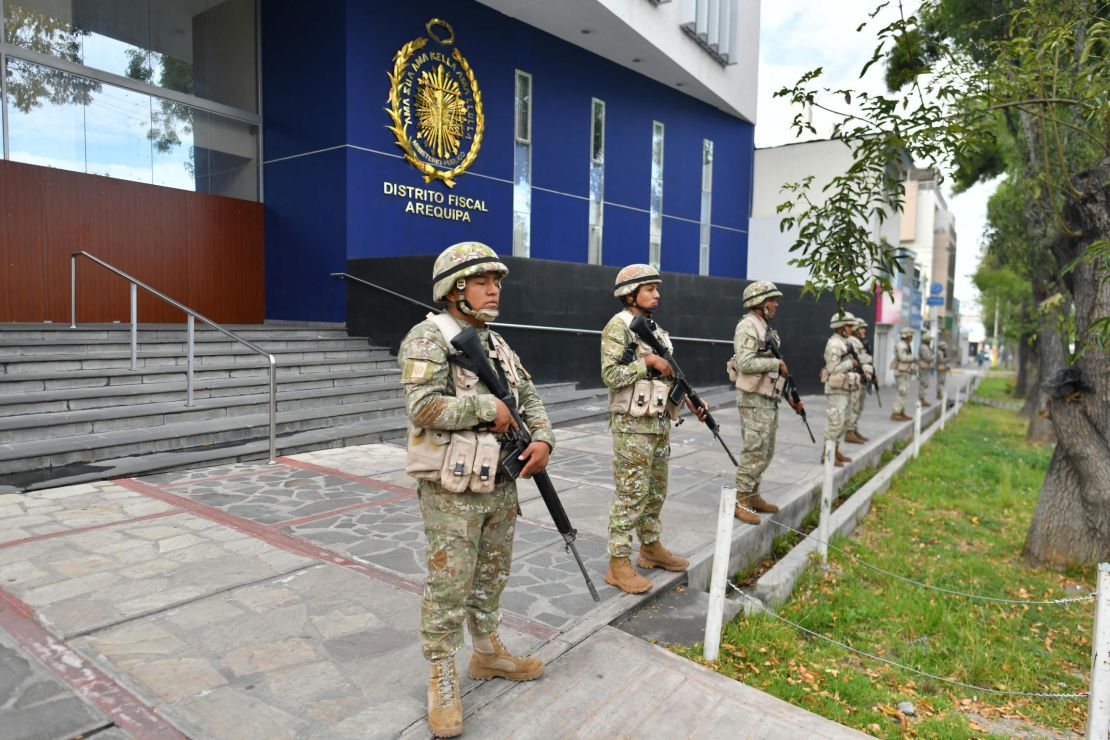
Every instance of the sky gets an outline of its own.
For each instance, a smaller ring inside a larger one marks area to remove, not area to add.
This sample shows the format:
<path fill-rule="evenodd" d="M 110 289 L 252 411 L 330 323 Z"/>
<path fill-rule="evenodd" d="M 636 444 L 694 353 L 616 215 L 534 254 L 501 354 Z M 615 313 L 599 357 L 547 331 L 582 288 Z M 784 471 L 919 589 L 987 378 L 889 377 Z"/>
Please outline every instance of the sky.
<path fill-rule="evenodd" d="M 881 65 L 875 64 L 862 81 L 859 73 L 877 44 L 875 29 L 896 18 L 898 11 L 896 2 L 860 33 L 855 31 L 877 4 L 877 0 L 790 0 L 786 2 L 761 2 L 760 58 L 757 120 L 754 139 L 757 147 L 770 147 L 798 141 L 790 125 L 797 111 L 786 100 L 773 97 L 774 92 L 797 81 L 802 74 L 819 66 L 824 70 L 820 87 L 843 88 L 880 92 L 884 90 Z M 986 204 L 997 183 L 979 184 L 960 195 L 953 195 L 949 184 L 942 185 L 942 192 L 956 220 L 957 240 L 957 260 L 955 297 L 960 300 L 964 328 L 969 329 L 972 342 L 982 335 L 976 291 L 971 279 L 979 260 L 980 243 L 986 220 Z M 835 120 L 830 115 L 815 111 L 813 121 L 819 138 L 828 138 Z M 905 12 L 913 12 L 918 0 L 905 0 Z M 837 98 L 837 107 L 843 108 L 843 99 Z"/>

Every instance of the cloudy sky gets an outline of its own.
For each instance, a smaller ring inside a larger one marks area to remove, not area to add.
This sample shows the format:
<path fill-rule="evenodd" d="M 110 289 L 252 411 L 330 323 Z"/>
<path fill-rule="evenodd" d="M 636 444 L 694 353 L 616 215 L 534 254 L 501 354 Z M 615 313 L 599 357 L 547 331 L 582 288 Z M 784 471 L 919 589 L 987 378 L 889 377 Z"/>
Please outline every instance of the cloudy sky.
<path fill-rule="evenodd" d="M 822 87 L 862 89 L 879 92 L 883 90 L 881 69 L 876 64 L 864 79 L 859 79 L 859 72 L 870 56 L 877 42 L 874 29 L 897 17 L 897 3 L 877 19 L 878 25 L 869 26 L 857 34 L 856 29 L 877 4 L 876 0 L 789 0 L 785 2 L 761 2 L 759 98 L 755 138 L 757 147 L 775 146 L 798 140 L 789 126 L 796 112 L 785 100 L 772 97 L 774 92 L 797 81 L 802 74 L 816 67 L 823 67 Z M 981 235 L 985 224 L 986 201 L 994 188 L 994 183 L 977 186 L 958 196 L 953 196 L 949 186 L 942 187 L 946 199 L 956 219 L 958 251 L 955 295 L 961 302 L 965 328 L 970 328 L 972 341 L 981 335 L 975 289 L 970 278 L 978 262 Z M 830 134 L 834 119 L 818 111 L 812 119 L 822 139 Z M 904 4 L 908 13 L 917 5 L 916 0 L 908 0 Z M 837 107 L 843 107 L 843 100 L 837 99 Z"/>

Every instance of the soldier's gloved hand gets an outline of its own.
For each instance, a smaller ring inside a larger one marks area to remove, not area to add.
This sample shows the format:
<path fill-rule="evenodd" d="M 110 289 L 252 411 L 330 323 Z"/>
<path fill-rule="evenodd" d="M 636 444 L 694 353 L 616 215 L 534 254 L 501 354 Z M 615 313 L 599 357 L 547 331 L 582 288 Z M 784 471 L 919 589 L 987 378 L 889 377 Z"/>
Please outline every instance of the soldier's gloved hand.
<path fill-rule="evenodd" d="M 548 464 L 551 451 L 550 447 L 546 442 L 538 441 L 533 441 L 529 445 L 517 459 L 521 461 L 527 461 L 521 470 L 520 477 L 529 478 L 534 473 L 543 471 Z"/>
<path fill-rule="evenodd" d="M 708 403 L 703 400 L 703 406 L 695 406 L 691 399 L 688 396 L 685 400 L 687 407 L 696 415 L 700 422 L 705 422 L 705 418 L 709 410 Z"/>
<path fill-rule="evenodd" d="M 804 402 L 800 399 L 795 403 L 789 396 L 786 399 L 788 403 L 794 411 L 798 414 L 802 414 L 805 410 L 804 406 Z"/>
<path fill-rule="evenodd" d="M 663 358 L 653 353 L 645 355 L 644 360 L 648 368 L 657 372 L 660 377 L 668 377 L 674 374 L 670 364 Z"/>
<path fill-rule="evenodd" d="M 519 429 L 508 407 L 499 399 L 494 398 L 497 411 L 496 416 L 491 426 L 492 431 L 497 434 L 505 433 L 511 426 L 515 431 Z"/>
<path fill-rule="evenodd" d="M 785 363 L 780 360 L 778 370 L 779 376 L 784 378 L 789 374 L 788 369 Z"/>

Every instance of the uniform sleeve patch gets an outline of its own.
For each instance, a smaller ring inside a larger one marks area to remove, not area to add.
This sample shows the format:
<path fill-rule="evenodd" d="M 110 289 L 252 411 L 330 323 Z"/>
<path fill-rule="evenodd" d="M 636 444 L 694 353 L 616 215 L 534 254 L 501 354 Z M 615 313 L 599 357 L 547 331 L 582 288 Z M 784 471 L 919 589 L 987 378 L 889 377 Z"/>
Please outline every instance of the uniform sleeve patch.
<path fill-rule="evenodd" d="M 411 383 L 418 384 L 432 382 L 435 371 L 435 365 L 427 360 L 411 358 L 404 363 L 402 378 L 402 383 Z"/>
<path fill-rule="evenodd" d="M 746 336 L 743 340 L 742 345 L 745 349 L 749 349 L 753 350 L 758 347 L 758 342 L 754 337 Z"/>

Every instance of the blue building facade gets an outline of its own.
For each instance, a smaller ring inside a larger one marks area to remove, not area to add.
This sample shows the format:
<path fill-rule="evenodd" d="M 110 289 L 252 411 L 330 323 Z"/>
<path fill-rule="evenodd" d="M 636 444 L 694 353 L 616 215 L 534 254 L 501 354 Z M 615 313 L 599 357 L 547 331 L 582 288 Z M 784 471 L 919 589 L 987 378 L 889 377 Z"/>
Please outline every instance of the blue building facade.
<path fill-rule="evenodd" d="M 436 254 L 447 245 L 464 240 L 485 241 L 502 254 L 512 254 L 514 219 L 514 119 L 517 71 L 531 75 L 529 258 L 585 264 L 588 260 L 592 101 L 604 101 L 604 215 L 600 264 L 609 267 L 649 261 L 652 187 L 653 131 L 660 122 L 664 132 L 660 269 L 697 275 L 703 234 L 703 147 L 710 140 L 713 153 L 707 274 L 721 278 L 745 278 L 753 153 L 753 124 L 472 0 L 418 0 L 403 4 L 344 1 L 317 4 L 310 13 L 292 3 L 261 3 L 263 153 L 262 186 L 266 217 L 266 317 L 277 320 L 344 321 L 348 313 L 346 289 L 328 274 L 345 270 L 350 262 Z M 394 54 L 406 43 L 425 34 L 425 24 L 434 17 L 448 21 L 481 89 L 486 126 L 477 158 L 452 188 L 425 178 L 403 158 L 390 130 L 386 106 Z M 470 206 L 433 215 L 413 211 L 426 190 Z M 467 220 L 440 217 L 465 213 Z"/>

